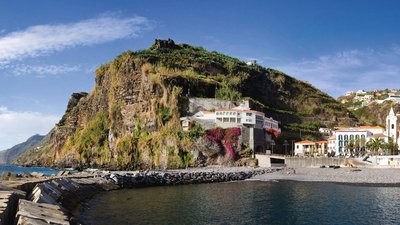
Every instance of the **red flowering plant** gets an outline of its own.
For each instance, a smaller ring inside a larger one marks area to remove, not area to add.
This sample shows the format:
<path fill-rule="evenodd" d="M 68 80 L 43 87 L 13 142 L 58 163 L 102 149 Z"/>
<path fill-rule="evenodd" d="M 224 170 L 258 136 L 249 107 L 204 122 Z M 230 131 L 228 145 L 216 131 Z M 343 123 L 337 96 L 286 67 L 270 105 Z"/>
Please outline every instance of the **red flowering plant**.
<path fill-rule="evenodd" d="M 270 129 L 266 129 L 266 131 L 267 133 L 272 135 L 276 138 L 278 138 L 278 137 L 280 134 L 280 132 L 272 128 L 268 128 Z"/>
<path fill-rule="evenodd" d="M 239 137 L 241 133 L 241 129 L 239 128 L 230 128 L 225 130 L 221 128 L 214 128 L 216 129 L 211 129 L 206 132 L 205 139 L 212 142 L 216 143 L 220 146 L 225 148 L 229 153 L 232 158 L 234 158 L 235 154 L 235 148 L 237 147 L 237 143 L 239 139 Z"/>

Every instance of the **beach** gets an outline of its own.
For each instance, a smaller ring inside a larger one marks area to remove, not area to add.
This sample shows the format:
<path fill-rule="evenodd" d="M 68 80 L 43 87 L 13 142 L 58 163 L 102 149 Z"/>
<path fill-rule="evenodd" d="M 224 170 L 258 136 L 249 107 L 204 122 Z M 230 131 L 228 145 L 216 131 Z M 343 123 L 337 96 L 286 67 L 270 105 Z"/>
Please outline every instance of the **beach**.
<path fill-rule="evenodd" d="M 300 181 L 315 182 L 333 182 L 357 184 L 383 185 L 386 184 L 400 186 L 400 169 L 396 168 L 356 168 L 342 167 L 337 169 L 329 168 L 286 168 L 282 170 L 271 173 L 268 173 L 254 176 L 253 179 L 263 181 L 286 180 Z"/>

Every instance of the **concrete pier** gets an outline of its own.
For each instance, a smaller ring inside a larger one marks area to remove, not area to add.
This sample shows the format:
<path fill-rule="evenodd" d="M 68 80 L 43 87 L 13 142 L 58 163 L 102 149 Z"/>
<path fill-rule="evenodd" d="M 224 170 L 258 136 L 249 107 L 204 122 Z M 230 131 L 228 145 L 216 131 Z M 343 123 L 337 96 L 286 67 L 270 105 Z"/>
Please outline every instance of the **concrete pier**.
<path fill-rule="evenodd" d="M 20 199 L 18 206 L 18 212 L 16 213 L 16 217 L 17 225 L 23 225 L 30 224 L 34 225 L 51 224 L 70 225 L 69 218 L 60 206 L 52 204 L 41 203 L 37 203 L 26 200 Z"/>
<path fill-rule="evenodd" d="M 15 192 L 9 191 L 0 191 L 0 225 L 8 225 L 13 224 L 14 220 L 14 216 L 16 213 L 17 208 L 19 199 L 24 197 Z"/>

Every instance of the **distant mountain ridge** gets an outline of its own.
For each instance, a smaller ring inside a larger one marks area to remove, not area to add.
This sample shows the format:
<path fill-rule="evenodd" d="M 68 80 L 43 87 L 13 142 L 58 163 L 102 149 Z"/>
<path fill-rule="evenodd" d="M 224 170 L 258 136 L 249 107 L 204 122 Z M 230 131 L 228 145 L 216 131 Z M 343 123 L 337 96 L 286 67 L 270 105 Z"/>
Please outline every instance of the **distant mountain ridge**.
<path fill-rule="evenodd" d="M 45 136 L 37 134 L 29 138 L 24 142 L 16 145 L 9 149 L 0 152 L 0 163 L 4 164 L 8 164 L 12 163 L 13 160 L 26 151 L 34 147 L 41 141 L 42 141 Z"/>

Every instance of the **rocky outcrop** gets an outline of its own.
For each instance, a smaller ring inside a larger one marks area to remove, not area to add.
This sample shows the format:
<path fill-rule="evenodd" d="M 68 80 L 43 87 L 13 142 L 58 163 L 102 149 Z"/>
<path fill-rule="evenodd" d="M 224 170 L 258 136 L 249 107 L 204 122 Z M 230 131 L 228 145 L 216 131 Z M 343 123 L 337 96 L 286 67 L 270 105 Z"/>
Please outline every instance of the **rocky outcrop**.
<path fill-rule="evenodd" d="M 195 149 L 197 141 L 201 137 L 201 132 L 187 133 L 182 130 L 179 118 L 188 114 L 190 107 L 189 98 L 195 97 L 224 99 L 234 101 L 246 97 L 257 109 L 281 121 L 284 135 L 290 131 L 295 135 L 299 134 L 298 130 L 302 129 L 302 134 L 317 134 L 316 123 L 329 123 L 334 116 L 339 121 L 353 121 L 351 115 L 332 98 L 306 83 L 297 80 L 281 72 L 259 66 L 249 66 L 237 59 L 214 52 L 209 52 L 201 48 L 182 44 L 177 44 L 170 40 L 157 40 L 153 46 L 146 50 L 134 52 L 128 51 L 123 53 L 110 62 L 99 67 L 96 71 L 95 86 L 89 94 L 83 93 L 72 94 L 65 115 L 40 144 L 41 148 L 27 152 L 17 159 L 17 164 L 82 168 L 82 167 L 97 167 L 128 170 L 152 168 L 156 169 L 179 168 L 203 165 L 194 156 L 205 149 Z M 222 148 L 219 154 L 212 157 L 221 158 L 226 157 L 226 151 Z M 225 163 L 237 158 L 224 160 L 205 160 L 208 162 Z M 312 124 L 301 125 L 307 121 Z"/>
<path fill-rule="evenodd" d="M 175 44 L 175 43 L 172 39 L 164 40 L 156 39 L 155 42 L 151 48 L 154 49 L 181 49 L 182 47 Z"/>

